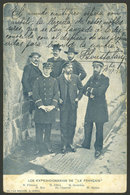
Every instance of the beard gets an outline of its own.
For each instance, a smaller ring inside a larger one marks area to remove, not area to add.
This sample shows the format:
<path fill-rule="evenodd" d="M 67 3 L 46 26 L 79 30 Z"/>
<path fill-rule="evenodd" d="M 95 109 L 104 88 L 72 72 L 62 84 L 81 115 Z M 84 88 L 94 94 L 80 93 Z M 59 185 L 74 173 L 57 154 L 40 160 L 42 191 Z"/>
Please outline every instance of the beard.
<path fill-rule="evenodd" d="M 70 61 L 73 60 L 73 57 L 68 57 L 69 62 Z"/>
<path fill-rule="evenodd" d="M 95 71 L 93 73 L 94 78 L 97 78 L 99 74 L 99 72 Z"/>
<path fill-rule="evenodd" d="M 59 54 L 55 53 L 53 53 L 54 58 L 55 57 L 58 57 Z"/>
<path fill-rule="evenodd" d="M 66 71 L 67 76 L 68 75 L 72 74 L 73 71 L 69 70 L 71 71 Z"/>

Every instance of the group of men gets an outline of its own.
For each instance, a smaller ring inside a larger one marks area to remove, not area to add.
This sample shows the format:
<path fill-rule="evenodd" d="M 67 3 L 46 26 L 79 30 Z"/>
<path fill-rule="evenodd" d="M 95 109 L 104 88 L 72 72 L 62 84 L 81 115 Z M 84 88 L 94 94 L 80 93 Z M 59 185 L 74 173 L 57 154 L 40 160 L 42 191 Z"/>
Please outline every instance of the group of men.
<path fill-rule="evenodd" d="M 42 152 L 43 138 L 43 131 L 44 133 L 44 143 L 48 151 L 48 152 L 52 152 L 51 142 L 50 138 L 51 134 L 51 129 L 52 125 L 55 120 L 55 113 L 58 107 L 60 110 L 60 120 L 61 142 L 61 150 L 63 153 L 68 152 L 75 152 L 76 150 L 73 144 L 73 140 L 75 133 L 76 124 L 77 118 L 77 113 L 78 101 L 82 98 L 83 94 L 89 97 L 88 104 L 85 118 L 84 129 L 84 134 L 85 136 L 84 141 L 81 146 L 90 150 L 91 139 L 93 124 L 94 122 L 96 125 L 96 131 L 95 152 L 95 157 L 98 157 L 101 153 L 103 146 L 103 127 L 104 123 L 108 121 L 108 114 L 105 93 L 109 85 L 109 79 L 101 73 L 102 68 L 104 64 L 100 61 L 94 61 L 92 65 L 93 65 L 93 74 L 88 81 L 83 87 L 82 81 L 86 76 L 86 72 L 82 66 L 74 57 L 79 53 L 75 51 L 75 49 L 70 47 L 66 52 L 68 59 L 67 61 L 59 57 L 61 49 L 59 44 L 53 44 L 53 57 L 47 60 L 47 62 L 43 64 L 43 71 L 40 71 L 39 67 L 39 59 L 41 56 L 40 54 L 35 52 L 30 55 L 31 63 L 24 68 L 22 80 L 24 94 L 28 96 L 31 101 L 30 108 L 31 112 L 35 108 L 35 113 L 34 117 L 36 132 L 36 143 L 37 149 L 36 154 Z"/>

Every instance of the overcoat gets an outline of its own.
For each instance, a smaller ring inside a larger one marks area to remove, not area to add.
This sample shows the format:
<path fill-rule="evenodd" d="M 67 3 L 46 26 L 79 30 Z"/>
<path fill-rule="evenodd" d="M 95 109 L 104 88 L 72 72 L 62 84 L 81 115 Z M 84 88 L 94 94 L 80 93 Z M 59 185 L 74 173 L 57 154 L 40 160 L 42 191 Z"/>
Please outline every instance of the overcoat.
<path fill-rule="evenodd" d="M 49 57 L 48 62 L 50 62 L 54 65 L 52 65 L 52 69 L 51 76 L 55 78 L 59 77 L 62 72 L 63 65 L 65 62 L 65 60 L 61 58 L 60 57 L 55 60 L 54 61 L 54 57 L 51 58 L 50 59 Z"/>
<path fill-rule="evenodd" d="M 36 105 L 35 113 L 34 117 L 34 121 L 37 123 L 50 123 L 54 122 L 55 118 L 55 110 L 53 110 L 49 112 L 45 112 L 44 110 L 40 109 L 37 108 L 42 105 L 48 106 L 49 105 L 54 105 L 56 108 L 58 101 L 59 97 L 59 93 L 57 81 L 56 79 L 51 77 L 51 76 L 46 78 L 47 77 L 41 76 L 35 80 L 33 88 L 33 99 Z"/>
<path fill-rule="evenodd" d="M 87 75 L 84 69 L 80 63 L 76 60 L 74 59 L 75 60 L 71 61 L 73 68 L 73 74 L 79 75 L 79 76 L 82 81 L 86 76 Z"/>
<path fill-rule="evenodd" d="M 37 77 L 38 78 L 41 74 L 42 76 L 42 73 L 38 67 L 33 65 L 34 64 L 28 64 L 30 65 L 26 65 L 24 68 L 22 79 L 23 91 L 26 96 L 28 92 L 32 92 L 32 90 L 34 83 Z"/>
<path fill-rule="evenodd" d="M 86 112 L 85 121 L 86 122 L 96 122 L 103 123 L 108 121 L 108 115 L 107 104 L 105 94 L 107 89 L 109 85 L 109 78 L 102 74 L 95 78 L 94 76 L 90 77 L 90 78 L 84 87 L 83 92 L 86 93 L 88 86 L 91 90 L 93 88 L 92 92 L 93 98 L 90 97 L 90 93 L 88 93 L 88 98 L 89 96 L 88 103 Z"/>
<path fill-rule="evenodd" d="M 77 108 L 77 103 L 75 101 L 76 97 L 77 98 L 80 100 L 83 94 L 83 86 L 81 82 L 81 81 L 77 75 L 73 74 L 71 76 L 71 80 L 69 86 L 69 92 L 71 104 L 73 108 Z M 65 78 L 63 72 L 57 79 L 60 93 L 60 97 L 63 101 L 63 102 L 60 106 L 60 108 L 61 110 L 65 109 L 64 105 L 65 105 L 67 97 L 67 85 L 66 81 L 67 82 Z"/>

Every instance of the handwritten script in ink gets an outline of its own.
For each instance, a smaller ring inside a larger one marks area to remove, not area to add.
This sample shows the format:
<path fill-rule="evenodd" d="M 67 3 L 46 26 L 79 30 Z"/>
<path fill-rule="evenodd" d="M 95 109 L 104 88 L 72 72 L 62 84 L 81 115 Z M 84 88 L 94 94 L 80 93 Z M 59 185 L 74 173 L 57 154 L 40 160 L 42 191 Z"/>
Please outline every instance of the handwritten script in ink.
<path fill-rule="evenodd" d="M 91 61 L 97 59 L 108 62 L 104 69 L 105 72 L 109 69 L 114 70 L 114 69 L 118 70 L 122 64 L 126 59 L 126 40 L 127 42 L 126 33 L 126 12 L 124 8 L 120 9 L 116 7 L 112 9 L 105 8 L 105 4 L 101 4 L 101 6 L 97 6 L 95 4 L 91 4 L 91 6 L 82 7 L 78 7 L 74 6 L 68 7 L 67 5 L 60 8 L 56 7 L 50 8 L 41 4 L 38 11 L 34 10 L 36 9 L 27 8 L 26 3 L 21 6 L 17 4 L 15 7 L 10 10 L 10 17 L 5 18 L 6 22 L 6 26 L 4 30 L 4 43 L 3 43 L 5 47 L 13 47 L 20 48 L 21 54 L 22 54 L 33 47 L 39 48 L 46 44 L 48 48 L 52 46 L 53 42 L 56 41 L 60 43 L 63 48 L 66 47 L 73 46 L 79 50 L 79 57 L 81 61 Z"/>

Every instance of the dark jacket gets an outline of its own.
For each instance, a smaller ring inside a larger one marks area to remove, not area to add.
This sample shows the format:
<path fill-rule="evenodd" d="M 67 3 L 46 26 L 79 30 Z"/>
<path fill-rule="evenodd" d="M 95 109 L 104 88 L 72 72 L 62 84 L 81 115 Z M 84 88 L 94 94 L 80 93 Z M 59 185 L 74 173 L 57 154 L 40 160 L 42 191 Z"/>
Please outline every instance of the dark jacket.
<path fill-rule="evenodd" d="M 71 104 L 73 108 L 77 108 L 77 103 L 75 101 L 76 97 L 77 98 L 80 100 L 83 94 L 83 86 L 81 82 L 81 81 L 77 75 L 72 74 L 71 76 L 71 80 L 69 84 L 69 93 Z M 67 82 L 65 78 L 63 72 L 57 80 L 58 80 L 59 89 L 60 93 L 60 97 L 63 101 L 63 102 L 60 106 L 61 109 L 65 109 L 65 104 L 67 96 Z"/>
<path fill-rule="evenodd" d="M 32 90 L 34 83 L 37 77 L 38 78 L 41 74 L 42 76 L 42 73 L 39 68 L 33 65 L 34 64 L 30 64 L 26 66 L 25 65 L 22 78 L 23 92 L 26 96 L 28 93 L 28 92 L 32 92 Z"/>
<path fill-rule="evenodd" d="M 70 63 L 72 63 L 73 69 L 73 74 L 79 75 L 81 80 L 83 80 L 86 76 L 87 75 L 84 69 L 80 63 L 78 61 L 74 60 Z"/>
<path fill-rule="evenodd" d="M 56 79 L 51 77 L 47 78 L 42 75 L 38 78 L 36 79 L 33 88 L 33 99 L 36 105 L 36 107 L 34 119 L 36 123 L 52 123 L 54 121 L 55 117 L 55 110 L 53 110 L 49 112 L 45 112 L 44 110 L 40 109 L 38 109 L 39 106 L 44 105 L 46 106 L 51 105 L 57 106 L 58 101 L 59 97 L 59 93 L 58 86 Z"/>
<path fill-rule="evenodd" d="M 53 63 L 52 72 L 51 71 L 51 76 L 55 78 L 59 77 L 62 72 L 62 67 L 65 62 L 65 60 L 61 58 L 60 57 L 55 60 L 54 61 L 54 57 L 50 58 L 49 57 L 48 62 L 49 62 Z"/>
<path fill-rule="evenodd" d="M 108 121 L 108 113 L 106 100 L 105 95 L 105 93 L 109 85 L 109 78 L 102 74 L 98 76 L 98 78 L 93 77 L 95 76 L 90 77 L 90 78 L 84 87 L 84 91 L 83 89 L 84 95 L 87 91 L 88 92 L 87 95 L 89 97 L 87 109 L 85 119 L 86 123 L 87 121 L 94 122 L 101 122 L 103 123 Z M 95 98 L 91 98 L 90 95 L 91 93 L 94 97 Z M 92 88 L 92 93 L 90 92 L 91 90 Z M 89 89 L 87 88 L 90 87 Z"/>

